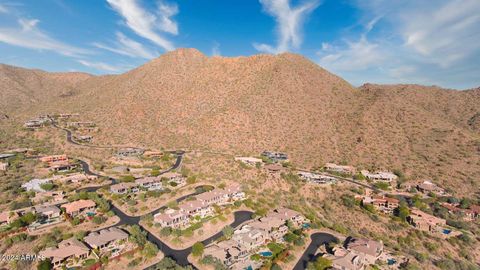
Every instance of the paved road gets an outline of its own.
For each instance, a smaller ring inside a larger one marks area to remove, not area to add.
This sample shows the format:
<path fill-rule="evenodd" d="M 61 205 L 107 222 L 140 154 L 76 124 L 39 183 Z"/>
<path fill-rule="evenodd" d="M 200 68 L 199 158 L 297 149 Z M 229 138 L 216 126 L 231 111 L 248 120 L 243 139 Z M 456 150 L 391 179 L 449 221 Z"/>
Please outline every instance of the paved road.
<path fill-rule="evenodd" d="M 308 247 L 307 247 L 302 256 L 294 267 L 293 270 L 302 270 L 306 269 L 308 262 L 312 261 L 315 257 L 315 254 L 320 246 L 333 242 L 338 241 L 338 239 L 332 235 L 327 233 L 315 233 L 310 236 L 312 241 Z"/>
<path fill-rule="evenodd" d="M 147 237 L 149 241 L 155 243 L 164 254 L 166 257 L 170 257 L 174 259 L 178 264 L 184 266 L 191 265 L 188 259 L 188 255 L 191 253 L 192 247 L 181 250 L 172 249 L 152 234 L 149 233 Z M 234 213 L 235 218 L 234 222 L 229 225 L 234 228 L 238 226 L 244 222 L 252 219 L 253 212 L 247 211 L 238 211 Z M 223 235 L 221 231 L 201 242 L 205 245 L 205 246 L 213 242 L 217 239 Z M 147 268 L 145 268 L 149 270 L 156 269 L 154 265 Z"/>

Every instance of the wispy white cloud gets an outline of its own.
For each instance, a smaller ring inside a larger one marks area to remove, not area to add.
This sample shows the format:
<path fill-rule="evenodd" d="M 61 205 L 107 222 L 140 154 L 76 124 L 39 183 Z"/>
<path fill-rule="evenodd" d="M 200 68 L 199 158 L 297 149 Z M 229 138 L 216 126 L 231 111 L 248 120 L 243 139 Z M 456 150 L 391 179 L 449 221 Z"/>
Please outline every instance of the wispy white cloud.
<path fill-rule="evenodd" d="M 370 82 L 437 84 L 448 87 L 465 88 L 479 86 L 480 78 L 471 74 L 480 74 L 480 15 L 480 1 L 474 0 L 439 0 L 433 4 L 429 1 L 403 0 L 375 0 L 369 1 L 355 0 L 357 6 L 363 15 L 359 22 L 364 28 L 360 34 L 356 33 L 357 37 L 348 32 L 343 40 L 322 44 L 322 48 L 316 53 L 319 57 L 318 63 L 323 66 L 344 77 L 355 84 Z M 382 31 L 371 31 L 378 26 Z"/>
<path fill-rule="evenodd" d="M 100 43 L 95 42 L 93 44 L 95 47 L 110 51 L 119 54 L 131 57 L 139 57 L 147 59 L 151 59 L 157 57 L 158 53 L 148 49 L 142 44 L 127 37 L 120 32 L 116 33 L 117 40 L 117 44 L 112 46 L 107 45 Z"/>
<path fill-rule="evenodd" d="M 0 4 L 0 13 L 8 13 L 8 10 L 4 5 Z"/>
<path fill-rule="evenodd" d="M 277 23 L 277 32 L 278 40 L 276 46 L 254 43 L 253 47 L 259 51 L 276 54 L 287 51 L 291 49 L 298 49 L 302 42 L 302 30 L 303 24 L 306 18 L 311 12 L 317 8 L 319 4 L 319 0 L 309 0 L 302 3 L 295 7 L 290 6 L 290 0 L 260 0 L 261 3 L 265 12 L 275 18 Z"/>
<path fill-rule="evenodd" d="M 214 46 L 213 44 L 211 55 L 214 56 L 221 56 L 220 45 L 218 42 L 214 42 Z"/>
<path fill-rule="evenodd" d="M 39 20 L 33 19 L 28 19 L 20 18 L 18 21 L 18 27 L 6 27 L 0 28 L 0 41 L 12 45 L 32 49 L 53 51 L 66 56 L 79 56 L 89 54 L 89 51 L 81 48 L 70 45 L 53 38 L 43 31 L 38 28 Z"/>
<path fill-rule="evenodd" d="M 346 41 L 346 47 L 334 47 L 329 44 L 322 44 L 322 49 L 317 53 L 320 57 L 319 64 L 327 68 L 327 69 L 345 71 L 361 70 L 368 69 L 379 64 L 386 59 L 386 52 L 382 51 L 379 44 L 373 43 L 368 41 L 364 35 L 357 41 Z"/>
<path fill-rule="evenodd" d="M 124 71 L 127 69 L 124 67 L 119 67 L 105 63 L 101 62 L 93 62 L 85 60 L 77 60 L 77 62 L 87 67 L 97 69 L 95 70 L 103 71 L 111 73 L 119 73 Z"/>
<path fill-rule="evenodd" d="M 151 13 L 136 0 L 107 0 L 110 6 L 123 17 L 127 26 L 137 34 L 142 37 L 149 40 L 168 51 L 174 49 L 175 47 L 171 41 L 159 33 L 160 31 L 176 35 L 178 34 L 178 27 L 176 22 L 170 18 L 178 13 L 178 7 L 174 4 L 168 4 L 162 1 L 158 2 L 158 9 L 156 14 Z"/>

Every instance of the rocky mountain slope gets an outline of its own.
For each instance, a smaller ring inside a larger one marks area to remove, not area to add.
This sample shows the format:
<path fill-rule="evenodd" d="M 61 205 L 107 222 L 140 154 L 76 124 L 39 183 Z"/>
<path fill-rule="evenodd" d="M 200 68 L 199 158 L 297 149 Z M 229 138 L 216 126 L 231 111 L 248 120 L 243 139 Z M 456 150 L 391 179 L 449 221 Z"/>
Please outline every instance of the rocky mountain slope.
<path fill-rule="evenodd" d="M 242 154 L 254 154 L 265 149 L 287 151 L 295 163 L 305 167 L 318 166 L 328 161 L 352 163 L 359 166 L 401 170 L 413 178 L 431 178 L 456 190 L 471 191 L 471 186 L 480 186 L 480 135 L 478 126 L 480 110 L 480 89 L 458 91 L 413 85 L 367 85 L 357 88 L 306 59 L 295 54 L 265 55 L 232 58 L 208 57 L 193 49 L 182 49 L 166 54 L 138 68 L 120 75 L 94 76 L 83 74 L 54 74 L 5 66 L 0 67 L 0 89 L 1 111 L 15 115 L 22 120 L 40 113 L 55 112 L 80 112 L 85 119 L 97 122 L 102 132 L 96 138 L 96 142 L 171 148 L 206 149 Z"/>

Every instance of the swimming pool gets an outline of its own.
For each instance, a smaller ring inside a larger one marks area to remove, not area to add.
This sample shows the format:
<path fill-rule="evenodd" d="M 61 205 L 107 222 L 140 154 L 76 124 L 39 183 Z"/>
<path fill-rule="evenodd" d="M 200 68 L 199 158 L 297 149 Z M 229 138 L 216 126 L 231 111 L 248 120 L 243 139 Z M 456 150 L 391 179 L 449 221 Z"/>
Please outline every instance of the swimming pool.
<path fill-rule="evenodd" d="M 265 251 L 263 252 L 259 252 L 260 255 L 264 257 L 270 257 L 274 254 L 273 253 L 269 251 Z"/>
<path fill-rule="evenodd" d="M 451 230 L 447 229 L 443 229 L 443 234 L 447 234 L 447 235 L 451 233 Z"/>

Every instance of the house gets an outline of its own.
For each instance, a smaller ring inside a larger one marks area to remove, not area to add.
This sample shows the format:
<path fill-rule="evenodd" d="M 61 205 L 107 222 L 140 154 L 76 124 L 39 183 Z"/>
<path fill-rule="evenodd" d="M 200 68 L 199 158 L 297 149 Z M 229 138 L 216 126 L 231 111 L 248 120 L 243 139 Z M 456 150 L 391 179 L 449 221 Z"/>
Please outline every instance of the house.
<path fill-rule="evenodd" d="M 50 163 L 64 161 L 68 161 L 68 159 L 67 155 L 63 154 L 61 155 L 53 155 L 41 157 L 39 160 L 42 162 L 46 163 Z"/>
<path fill-rule="evenodd" d="M 161 227 L 182 228 L 188 225 L 189 223 L 189 218 L 188 214 L 178 210 L 172 209 L 168 209 L 163 213 L 158 213 L 154 215 L 154 222 L 160 224 Z"/>
<path fill-rule="evenodd" d="M 180 211 L 186 214 L 191 218 L 191 217 L 195 217 L 197 216 L 201 218 L 204 218 L 208 216 L 212 216 L 214 212 L 213 208 L 209 205 L 197 199 L 197 200 L 186 201 L 182 201 L 179 205 Z"/>
<path fill-rule="evenodd" d="M 288 161 L 288 155 L 284 153 L 279 152 L 265 151 L 261 153 L 261 156 L 265 157 L 273 161 L 274 162 L 284 162 Z"/>
<path fill-rule="evenodd" d="M 391 172 L 379 171 L 381 172 L 371 173 L 367 170 L 362 170 L 361 173 L 363 175 L 368 179 L 374 181 L 392 182 L 398 179 L 398 176 Z"/>
<path fill-rule="evenodd" d="M 250 157 L 234 157 L 235 161 L 238 161 L 250 166 L 256 166 L 258 164 L 262 164 L 263 162 L 264 161 L 258 158 Z"/>
<path fill-rule="evenodd" d="M 295 226 L 300 227 L 304 225 L 306 223 L 311 222 L 300 213 L 294 210 L 286 208 L 280 208 L 274 210 L 265 217 L 275 217 L 280 219 L 284 221 L 285 222 L 289 221 Z"/>
<path fill-rule="evenodd" d="M 342 247 L 333 247 L 333 254 L 329 254 L 327 253 L 322 256 L 328 259 L 332 262 L 332 269 L 349 270 L 361 270 L 365 269 L 364 258 L 360 255 Z"/>
<path fill-rule="evenodd" d="M 213 204 L 220 205 L 224 205 L 228 203 L 229 201 L 229 195 L 224 191 L 226 190 L 222 190 L 218 189 L 220 190 L 214 190 L 203 193 L 196 196 L 197 200 L 198 200 L 206 205 L 215 205 Z"/>
<path fill-rule="evenodd" d="M 82 135 L 80 136 L 76 136 L 76 140 L 80 142 L 87 142 L 87 143 L 92 141 L 93 137 L 90 135 Z"/>
<path fill-rule="evenodd" d="M 469 211 L 470 209 L 473 213 L 474 218 L 480 218 L 480 205 L 472 205 L 469 207 Z"/>
<path fill-rule="evenodd" d="M 125 182 L 123 183 L 115 184 L 111 186 L 110 187 L 110 191 L 115 194 L 125 194 L 129 192 L 133 192 L 134 193 L 139 191 L 138 186 L 138 184 L 134 182 Z"/>
<path fill-rule="evenodd" d="M 4 163 L 5 162 L 0 162 L 0 171 L 6 171 L 9 165 L 9 164 L 8 162 Z"/>
<path fill-rule="evenodd" d="M 375 209 L 384 213 L 388 214 L 392 214 L 395 209 L 399 207 L 399 201 L 398 199 L 382 196 L 364 196 L 362 200 L 362 204 L 365 205 L 369 204 L 373 205 Z"/>
<path fill-rule="evenodd" d="M 78 240 L 74 238 L 70 238 L 59 243 L 57 248 L 47 248 L 39 253 L 40 256 L 50 259 L 55 269 L 61 269 L 61 265 L 66 261 L 68 265 L 68 260 L 74 260 L 85 259 L 89 256 L 90 250 L 87 246 Z"/>
<path fill-rule="evenodd" d="M 297 174 L 299 177 L 308 182 L 319 184 L 332 184 L 336 183 L 337 179 L 334 177 L 328 176 L 326 175 L 309 172 L 303 171 L 298 171 Z"/>
<path fill-rule="evenodd" d="M 181 174 L 174 172 L 168 172 L 166 173 L 161 175 L 162 180 L 163 179 L 165 179 L 170 183 L 175 183 L 177 187 L 184 186 L 186 183 L 186 178 Z"/>
<path fill-rule="evenodd" d="M 69 203 L 63 204 L 61 207 L 65 209 L 65 213 L 73 217 L 86 213 L 95 212 L 95 208 L 96 204 L 95 202 L 89 199 L 85 200 L 79 200 Z"/>
<path fill-rule="evenodd" d="M 474 219 L 478 217 L 478 211 L 475 211 L 476 207 L 479 207 L 474 205 L 472 206 L 468 209 L 463 209 L 458 207 L 458 205 L 451 204 L 447 203 L 442 203 L 442 206 L 447 209 L 449 213 L 456 215 L 461 216 L 464 221 L 471 221 L 476 220 Z"/>
<path fill-rule="evenodd" d="M 73 128 L 86 127 L 86 128 L 91 127 L 95 127 L 95 123 L 91 122 L 68 122 L 67 125 L 67 127 Z"/>
<path fill-rule="evenodd" d="M 67 161 L 60 161 L 56 162 L 51 162 L 49 166 L 49 170 L 55 172 L 65 172 L 70 171 L 79 167 L 79 165 L 75 163 L 71 163 Z"/>
<path fill-rule="evenodd" d="M 235 201 L 242 200 L 246 198 L 246 194 L 243 191 L 240 185 L 235 183 L 236 184 L 231 184 L 229 185 L 224 189 L 227 195 L 231 201 Z"/>
<path fill-rule="evenodd" d="M 65 198 L 65 192 L 61 191 L 47 191 L 45 192 L 37 193 L 36 192 L 35 197 L 34 196 L 31 200 L 33 204 L 37 204 L 48 201 L 53 202 L 59 202 L 64 200 Z"/>
<path fill-rule="evenodd" d="M 138 186 L 139 187 L 144 188 L 150 190 L 161 190 L 163 189 L 163 185 L 161 179 L 162 178 L 158 176 L 156 177 L 146 177 L 135 180 L 135 182 Z"/>
<path fill-rule="evenodd" d="M 446 224 L 446 220 L 434 216 L 426 213 L 417 209 L 413 209 L 410 211 L 410 215 L 406 218 L 407 222 L 416 228 L 423 231 L 427 231 L 433 233 L 433 232 L 437 232 L 441 226 L 445 226 Z"/>
<path fill-rule="evenodd" d="M 325 170 L 328 171 L 337 173 L 348 174 L 352 175 L 355 174 L 356 170 L 353 166 L 342 165 L 338 165 L 334 163 L 326 163 L 324 167 Z"/>
<path fill-rule="evenodd" d="M 48 117 L 44 116 L 40 116 L 40 117 L 26 121 L 24 124 L 24 126 L 25 128 L 34 129 L 42 127 L 47 125 L 50 121 L 50 120 Z"/>
<path fill-rule="evenodd" d="M 447 195 L 446 191 L 442 188 L 438 186 L 430 181 L 424 181 L 416 186 L 417 190 L 427 195 L 431 193 L 442 196 L 445 195 Z"/>
<path fill-rule="evenodd" d="M 143 154 L 144 152 L 144 150 L 139 148 L 123 148 L 125 149 L 120 149 L 117 153 L 117 157 L 126 157 L 139 156 Z"/>
<path fill-rule="evenodd" d="M 242 267 L 240 268 L 232 266 L 236 263 L 241 262 L 248 260 L 249 254 L 248 250 L 244 247 L 240 245 L 236 242 L 232 240 L 228 240 L 217 243 L 213 244 L 207 246 L 204 251 L 204 256 L 210 256 L 220 261 L 224 265 L 233 269 L 245 269 Z"/>
<path fill-rule="evenodd" d="M 98 232 L 93 232 L 88 235 L 84 238 L 84 242 L 88 244 L 92 249 L 98 249 L 102 252 L 116 249 L 120 248 L 122 242 L 128 241 L 128 233 L 116 227 L 112 227 L 107 229 L 104 229 Z"/>
<path fill-rule="evenodd" d="M 61 213 L 61 211 L 57 206 L 53 205 L 48 206 L 46 205 L 40 205 L 34 207 L 34 212 L 42 218 L 43 218 L 48 220 L 60 217 Z"/>
<path fill-rule="evenodd" d="M 283 172 L 286 170 L 282 165 L 277 163 L 272 163 L 274 164 L 268 164 L 264 166 L 264 168 L 270 175 L 274 176 L 278 176 Z"/>
<path fill-rule="evenodd" d="M 376 260 L 382 255 L 384 249 L 383 242 L 380 242 L 369 239 L 361 238 L 351 238 L 346 244 L 346 249 L 351 251 L 357 254 L 362 256 L 367 264 L 375 264 Z"/>
<path fill-rule="evenodd" d="M 9 224 L 19 217 L 19 215 L 15 212 L 7 211 L 5 211 L 0 213 L 0 226 L 7 225 Z"/>
<path fill-rule="evenodd" d="M 264 230 L 252 227 L 247 224 L 247 225 L 242 226 L 242 228 L 235 231 L 232 237 L 232 239 L 240 245 L 244 247 L 247 251 L 251 251 L 256 249 L 265 244 L 266 244 L 269 237 L 266 231 Z"/>
<path fill-rule="evenodd" d="M 23 187 L 26 191 L 45 192 L 45 191 L 42 187 L 41 189 L 41 185 L 49 183 L 53 182 L 51 181 L 53 180 L 49 178 L 47 179 L 33 179 L 31 180 L 26 183 L 22 184 L 22 189 Z"/>
<path fill-rule="evenodd" d="M 72 173 L 74 174 L 55 176 L 54 175 L 53 180 L 56 181 L 64 183 L 78 183 L 82 182 L 86 180 L 94 180 L 98 179 L 98 176 L 94 175 L 88 175 L 84 173 Z"/>
<path fill-rule="evenodd" d="M 159 158 L 163 156 L 164 154 L 163 152 L 159 151 L 145 151 L 143 154 L 144 157 L 151 158 Z"/>

